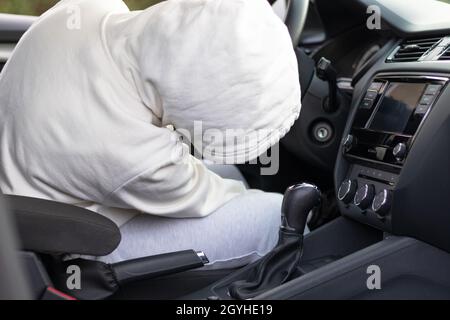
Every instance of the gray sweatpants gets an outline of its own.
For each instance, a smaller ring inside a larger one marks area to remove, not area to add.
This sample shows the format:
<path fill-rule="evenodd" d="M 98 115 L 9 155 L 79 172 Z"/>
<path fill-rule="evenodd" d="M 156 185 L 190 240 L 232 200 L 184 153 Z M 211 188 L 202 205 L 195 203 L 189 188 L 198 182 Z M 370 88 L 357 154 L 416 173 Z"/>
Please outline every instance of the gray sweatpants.
<path fill-rule="evenodd" d="M 251 192 L 233 199 L 207 217 L 192 219 L 174 219 L 164 218 L 148 215 L 139 215 L 121 227 L 122 240 L 118 248 L 111 254 L 100 259 L 105 262 L 113 263 L 140 257 L 189 249 L 203 251 L 210 260 L 210 264 L 204 268 L 217 269 L 239 267 L 254 261 L 268 253 L 276 244 L 278 240 L 278 230 L 280 226 L 282 195 L 257 191 Z M 235 166 L 221 166 L 211 165 L 210 169 L 225 178 L 244 180 Z"/>

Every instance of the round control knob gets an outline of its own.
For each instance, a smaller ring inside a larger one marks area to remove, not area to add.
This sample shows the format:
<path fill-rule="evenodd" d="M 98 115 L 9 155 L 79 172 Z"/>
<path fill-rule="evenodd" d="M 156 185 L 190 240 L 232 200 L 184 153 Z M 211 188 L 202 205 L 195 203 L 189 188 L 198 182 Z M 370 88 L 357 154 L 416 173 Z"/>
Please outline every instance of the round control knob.
<path fill-rule="evenodd" d="M 388 190 L 384 190 L 382 191 L 376 195 L 372 203 L 372 210 L 381 218 L 386 216 L 389 212 L 391 207 L 392 199 L 392 192 Z"/>
<path fill-rule="evenodd" d="M 375 189 L 373 185 L 371 184 L 364 184 L 363 186 L 359 187 L 355 195 L 354 200 L 354 204 L 363 210 L 367 209 L 370 206 L 375 195 Z"/>
<path fill-rule="evenodd" d="M 392 154 L 393 152 L 393 155 L 397 161 L 402 161 L 405 157 L 407 152 L 407 148 L 406 144 L 402 143 L 398 143 L 394 148 Z"/>
<path fill-rule="evenodd" d="M 350 134 L 344 139 L 343 146 L 345 152 L 349 152 L 355 143 L 356 138 L 352 135 Z"/>
<path fill-rule="evenodd" d="M 338 199 L 346 204 L 349 204 L 354 198 L 355 194 L 357 190 L 357 181 L 348 179 L 348 180 L 343 181 L 339 188 L 338 193 Z"/>

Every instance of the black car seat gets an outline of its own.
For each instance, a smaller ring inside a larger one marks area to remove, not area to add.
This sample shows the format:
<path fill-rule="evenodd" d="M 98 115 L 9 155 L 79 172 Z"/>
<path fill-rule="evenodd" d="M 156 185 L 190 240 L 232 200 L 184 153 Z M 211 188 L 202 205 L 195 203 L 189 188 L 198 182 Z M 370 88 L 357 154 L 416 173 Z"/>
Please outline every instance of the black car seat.
<path fill-rule="evenodd" d="M 95 257 L 105 256 L 115 250 L 121 241 L 121 236 L 119 228 L 107 218 L 83 208 L 51 201 L 21 196 L 5 195 L 5 200 L 12 213 L 17 226 L 21 252 L 21 258 L 26 270 L 32 291 L 32 297 L 36 299 L 42 298 L 46 299 L 51 298 L 104 299 L 116 296 L 127 298 L 122 291 L 137 284 L 147 283 L 145 287 L 138 286 L 138 296 L 135 291 L 130 293 L 133 298 L 153 297 L 147 293 L 152 290 L 149 281 L 180 274 L 186 271 L 202 267 L 208 262 L 206 256 L 201 252 L 190 250 L 131 260 L 113 264 L 107 264 L 95 260 Z M 80 273 L 79 286 L 72 286 L 67 283 L 76 272 Z M 70 254 L 71 258 L 75 255 L 89 256 L 89 258 L 66 259 Z M 217 280 L 214 271 L 211 275 L 211 282 Z M 200 285 L 205 285 L 203 280 Z M 179 283 L 179 278 L 175 281 Z M 194 286 L 193 290 L 198 288 Z"/>
<path fill-rule="evenodd" d="M 5 205 L 3 198 L 0 193 L 0 271 L 0 300 L 21 300 L 30 299 L 31 297 L 30 289 L 26 280 L 25 273 L 21 265 L 17 255 L 17 241 L 14 226 L 9 211 Z"/>

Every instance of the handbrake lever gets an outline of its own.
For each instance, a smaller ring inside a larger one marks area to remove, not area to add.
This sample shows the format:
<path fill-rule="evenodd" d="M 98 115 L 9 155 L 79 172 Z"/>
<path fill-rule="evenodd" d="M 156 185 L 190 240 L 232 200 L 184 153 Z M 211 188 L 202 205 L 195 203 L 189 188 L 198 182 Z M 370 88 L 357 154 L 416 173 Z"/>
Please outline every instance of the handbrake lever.
<path fill-rule="evenodd" d="M 197 268 L 202 267 L 209 262 L 206 256 L 203 252 L 196 252 L 192 250 L 183 251 L 163 254 L 126 261 L 110 265 L 111 268 L 115 275 L 115 278 L 120 285 L 144 279 L 149 279 L 181 272 Z"/>

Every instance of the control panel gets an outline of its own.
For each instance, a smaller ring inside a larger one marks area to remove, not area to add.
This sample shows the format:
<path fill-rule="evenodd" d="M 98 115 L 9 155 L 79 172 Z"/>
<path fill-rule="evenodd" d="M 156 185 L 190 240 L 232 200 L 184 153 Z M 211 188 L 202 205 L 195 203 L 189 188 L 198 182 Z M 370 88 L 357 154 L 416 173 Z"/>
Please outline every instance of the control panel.
<path fill-rule="evenodd" d="M 351 164 L 348 175 L 339 187 L 337 196 L 339 201 L 344 205 L 345 214 L 349 215 L 356 219 L 385 230 L 390 230 L 390 210 L 394 191 L 399 175 L 391 172 L 357 164 Z"/>
<path fill-rule="evenodd" d="M 350 131 L 343 141 L 342 149 L 343 155 L 349 164 L 348 171 L 339 187 L 337 196 L 344 214 L 366 223 L 387 231 L 391 230 L 391 218 L 390 214 L 392 201 L 395 196 L 396 185 L 407 157 L 421 126 L 426 119 L 447 83 L 448 78 L 438 77 L 410 76 L 406 77 L 386 75 L 381 75 L 374 78 L 368 87 L 358 106 Z"/>

